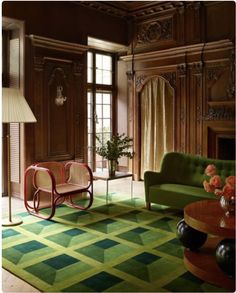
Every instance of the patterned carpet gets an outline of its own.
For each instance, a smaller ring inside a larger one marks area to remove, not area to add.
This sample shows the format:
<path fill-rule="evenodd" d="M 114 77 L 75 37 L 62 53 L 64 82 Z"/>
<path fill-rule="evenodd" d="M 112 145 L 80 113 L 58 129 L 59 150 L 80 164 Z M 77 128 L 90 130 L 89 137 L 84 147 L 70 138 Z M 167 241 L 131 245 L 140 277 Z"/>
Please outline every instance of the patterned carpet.
<path fill-rule="evenodd" d="M 136 198 L 132 200 L 113 193 L 112 203 L 106 205 L 104 196 L 97 196 L 93 205 L 89 211 L 78 211 L 64 205 L 58 208 L 52 221 L 46 221 L 29 215 L 25 213 L 20 214 L 24 221 L 22 225 L 3 229 L 2 242 L 2 259 L 3 267 L 40 290 L 44 292 L 159 292 L 225 292 L 226 290 L 211 285 L 195 277 L 186 270 L 183 264 L 183 249 L 175 235 L 176 224 L 182 217 L 181 213 L 175 210 L 155 205 L 151 211 L 144 209 L 144 200 Z"/>

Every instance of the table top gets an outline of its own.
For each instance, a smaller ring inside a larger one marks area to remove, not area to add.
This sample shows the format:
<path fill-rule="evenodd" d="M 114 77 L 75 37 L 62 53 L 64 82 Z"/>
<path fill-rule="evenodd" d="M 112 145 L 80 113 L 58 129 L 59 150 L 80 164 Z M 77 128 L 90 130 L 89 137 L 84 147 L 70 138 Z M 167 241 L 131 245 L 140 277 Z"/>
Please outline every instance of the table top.
<path fill-rule="evenodd" d="M 131 177 L 133 176 L 133 174 L 128 172 L 120 172 L 116 171 L 115 175 L 111 177 L 109 176 L 108 171 L 104 171 L 102 172 L 93 172 L 93 178 L 95 179 L 108 180 L 106 181 L 111 180 L 113 180 L 122 178 Z"/>
<path fill-rule="evenodd" d="M 236 233 L 235 224 L 235 215 L 226 216 L 224 211 L 220 205 L 219 200 L 204 200 L 202 201 L 198 201 L 187 205 L 184 209 L 184 218 L 186 223 L 193 228 L 199 231 L 215 235 L 226 238 L 231 238 L 231 239 L 235 238 L 235 231 Z"/>

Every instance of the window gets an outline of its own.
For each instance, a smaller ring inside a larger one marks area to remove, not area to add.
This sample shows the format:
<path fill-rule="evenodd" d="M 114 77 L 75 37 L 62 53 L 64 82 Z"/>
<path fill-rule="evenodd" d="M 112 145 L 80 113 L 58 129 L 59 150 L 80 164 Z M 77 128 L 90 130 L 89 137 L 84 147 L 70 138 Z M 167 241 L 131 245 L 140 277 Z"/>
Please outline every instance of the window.
<path fill-rule="evenodd" d="M 106 160 L 100 156 L 96 154 L 96 146 L 100 145 L 99 141 L 104 144 L 111 138 L 113 131 L 113 119 L 114 91 L 113 56 L 110 54 L 93 51 L 94 52 L 88 52 L 87 59 L 87 78 L 88 90 L 87 94 L 88 124 L 88 163 L 94 171 L 100 170 L 106 168 Z"/>

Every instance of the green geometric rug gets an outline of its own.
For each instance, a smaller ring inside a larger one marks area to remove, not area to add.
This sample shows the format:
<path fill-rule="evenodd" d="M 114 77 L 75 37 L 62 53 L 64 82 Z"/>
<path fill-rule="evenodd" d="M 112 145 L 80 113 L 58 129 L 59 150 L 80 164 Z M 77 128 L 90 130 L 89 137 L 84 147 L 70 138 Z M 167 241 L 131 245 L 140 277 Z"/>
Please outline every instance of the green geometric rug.
<path fill-rule="evenodd" d="M 79 211 L 63 205 L 57 209 L 53 220 L 49 221 L 43 220 L 25 213 L 19 214 L 23 219 L 23 225 L 3 229 L 2 240 L 2 262 L 4 268 L 43 292 L 176 292 L 226 292 L 226 290 L 207 283 L 195 277 L 184 268 L 183 261 L 183 248 L 175 236 L 176 224 L 182 217 L 181 212 L 153 204 L 152 211 L 147 211 L 143 200 L 139 198 L 132 199 L 113 194 L 111 203 L 107 205 L 104 196 L 96 196 L 92 207 L 87 211 Z"/>

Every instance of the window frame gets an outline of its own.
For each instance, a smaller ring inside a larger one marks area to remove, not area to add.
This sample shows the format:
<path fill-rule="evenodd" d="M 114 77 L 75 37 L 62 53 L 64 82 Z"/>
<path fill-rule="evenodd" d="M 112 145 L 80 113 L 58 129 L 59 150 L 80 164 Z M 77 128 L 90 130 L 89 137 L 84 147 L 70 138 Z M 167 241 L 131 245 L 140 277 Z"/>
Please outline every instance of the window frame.
<path fill-rule="evenodd" d="M 111 134 L 116 133 L 117 125 L 117 112 L 116 107 L 117 101 L 116 78 L 116 54 L 114 53 L 104 51 L 95 49 L 89 49 L 87 53 L 92 53 L 92 82 L 87 82 L 87 108 L 88 106 L 88 93 L 91 92 L 92 106 L 92 111 L 91 115 L 92 119 L 91 127 L 92 135 L 92 152 L 91 163 L 88 159 L 88 162 L 93 171 L 96 171 L 96 153 L 95 149 L 96 145 L 96 116 L 95 118 L 96 112 L 96 92 L 102 92 L 106 93 L 107 92 L 111 93 Z M 111 85 L 101 84 L 96 84 L 96 54 L 106 55 L 111 56 L 112 60 L 112 68 L 111 70 L 112 74 L 111 81 L 112 81 Z M 102 164 L 105 168 L 105 159 Z M 86 80 L 88 80 L 88 76 L 87 74 Z M 87 137 L 89 133 L 87 130 Z M 89 150 L 89 143 L 88 145 L 88 152 Z M 88 124 L 88 117 L 87 122 Z M 88 70 L 88 65 L 87 68 Z M 89 159 L 89 154 L 88 157 Z"/>

